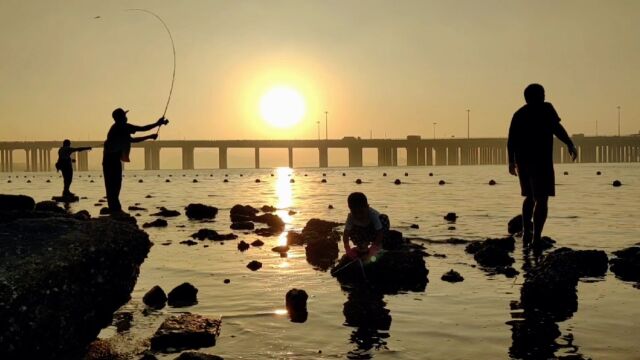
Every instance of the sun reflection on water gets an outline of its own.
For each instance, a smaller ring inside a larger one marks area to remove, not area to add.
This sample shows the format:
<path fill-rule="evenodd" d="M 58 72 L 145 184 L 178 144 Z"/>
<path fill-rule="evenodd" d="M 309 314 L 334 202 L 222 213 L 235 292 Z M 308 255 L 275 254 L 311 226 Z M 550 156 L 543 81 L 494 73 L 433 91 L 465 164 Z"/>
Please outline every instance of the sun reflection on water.
<path fill-rule="evenodd" d="M 276 179 L 275 184 L 275 193 L 277 197 L 277 202 L 275 207 L 277 208 L 276 214 L 285 222 L 287 230 L 292 219 L 289 213 L 289 209 L 294 206 L 293 189 L 290 180 L 293 174 L 293 169 L 286 167 L 280 167 L 275 170 Z M 278 237 L 278 245 L 287 245 L 287 232 L 286 230 Z"/>

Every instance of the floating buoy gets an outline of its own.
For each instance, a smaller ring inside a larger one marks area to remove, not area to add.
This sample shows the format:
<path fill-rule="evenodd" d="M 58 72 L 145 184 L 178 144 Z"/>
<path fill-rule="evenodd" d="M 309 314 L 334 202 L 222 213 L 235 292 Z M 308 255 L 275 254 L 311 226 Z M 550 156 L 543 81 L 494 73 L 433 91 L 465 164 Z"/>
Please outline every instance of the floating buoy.
<path fill-rule="evenodd" d="M 441 180 L 437 183 L 440 185 L 444 185 L 447 183 L 443 180 Z"/>
<path fill-rule="evenodd" d="M 395 179 L 394 183 L 395 185 L 399 185 L 401 184 L 401 180 L 399 179 Z"/>
<path fill-rule="evenodd" d="M 490 180 L 488 184 L 491 186 L 496 185 L 496 181 L 492 179 L 493 180 Z"/>
<path fill-rule="evenodd" d="M 355 183 L 358 184 L 362 184 L 362 180 L 358 178 L 359 179 L 356 179 Z"/>
<path fill-rule="evenodd" d="M 619 187 L 623 184 L 618 180 L 614 180 L 612 184 L 612 186 L 617 187 Z"/>

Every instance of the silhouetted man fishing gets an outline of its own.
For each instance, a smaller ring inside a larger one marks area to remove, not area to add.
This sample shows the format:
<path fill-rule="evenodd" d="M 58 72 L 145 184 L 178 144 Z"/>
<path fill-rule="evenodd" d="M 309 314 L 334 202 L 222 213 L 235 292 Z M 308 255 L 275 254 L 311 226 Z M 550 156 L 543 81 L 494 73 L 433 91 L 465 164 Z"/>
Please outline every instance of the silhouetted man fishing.
<path fill-rule="evenodd" d="M 523 238 L 524 246 L 532 245 L 535 249 L 541 238 L 548 211 L 548 196 L 555 196 L 555 179 L 553 163 L 553 139 L 554 135 L 568 146 L 568 151 L 571 157 L 575 161 L 577 154 L 574 144 L 564 128 L 560 123 L 560 119 L 552 104 L 545 101 L 545 90 L 540 84 L 531 84 L 525 89 L 524 94 L 526 104 L 516 111 L 512 119 L 509 131 L 508 143 L 509 173 L 518 176 L 521 189 L 521 194 L 525 197 L 522 208 L 523 224 Z"/>
<path fill-rule="evenodd" d="M 64 186 L 62 194 L 62 197 L 72 197 L 76 195 L 70 192 L 70 188 L 73 178 L 73 165 L 72 163 L 76 161 L 70 157 L 75 152 L 91 150 L 93 149 L 90 147 L 83 147 L 75 148 L 71 147 L 71 141 L 66 138 L 63 142 L 63 146 L 59 148 L 58 153 L 58 159 L 55 165 L 57 171 L 61 171 L 63 178 L 63 182 Z"/>
<path fill-rule="evenodd" d="M 141 142 L 147 140 L 154 140 L 158 138 L 158 133 L 140 137 L 131 137 L 133 133 L 148 131 L 169 123 L 163 116 L 154 123 L 143 126 L 139 126 L 127 123 L 127 111 L 117 107 L 112 113 L 112 116 L 115 123 L 111 126 L 104 144 L 103 169 L 106 192 L 109 209 L 112 216 L 128 216 L 122 210 L 119 198 L 122 182 L 123 167 L 122 162 L 129 162 L 129 155 L 131 147 L 131 143 Z"/>

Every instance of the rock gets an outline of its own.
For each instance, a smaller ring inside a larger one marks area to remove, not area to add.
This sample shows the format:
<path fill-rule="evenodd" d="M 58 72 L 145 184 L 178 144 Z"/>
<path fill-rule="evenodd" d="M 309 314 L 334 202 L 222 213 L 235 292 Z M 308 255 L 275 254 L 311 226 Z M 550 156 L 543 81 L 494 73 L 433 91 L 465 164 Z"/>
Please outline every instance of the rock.
<path fill-rule="evenodd" d="M 255 179 L 255 183 L 259 183 L 262 181 L 259 179 Z"/>
<path fill-rule="evenodd" d="M 234 221 L 233 219 L 234 215 L 238 215 L 249 220 L 253 219 L 259 212 L 259 210 L 254 208 L 249 205 L 241 205 L 237 204 L 232 207 L 230 211 L 230 216 L 231 214 L 232 221 Z"/>
<path fill-rule="evenodd" d="M 437 183 L 440 185 L 441 185 L 441 186 L 446 184 L 447 183 L 443 180 L 441 180 Z"/>
<path fill-rule="evenodd" d="M 197 298 L 198 289 L 190 283 L 185 282 L 171 290 L 168 295 L 168 305 L 174 307 L 186 307 L 194 305 L 198 303 Z"/>
<path fill-rule="evenodd" d="M 511 235 L 521 234 L 523 231 L 523 218 L 521 214 L 514 216 L 510 221 L 509 221 L 507 226 L 508 230 L 508 233 Z"/>
<path fill-rule="evenodd" d="M 382 245 L 383 243 L 383 249 L 388 250 L 399 250 L 403 248 L 407 243 L 403 237 L 403 235 L 401 232 L 394 230 L 389 230 L 383 238 Z"/>
<path fill-rule="evenodd" d="M 218 212 L 218 208 L 211 206 L 206 205 L 197 203 L 193 203 L 188 205 L 185 209 L 186 215 L 190 219 L 198 220 L 207 219 L 211 219 L 215 218 Z"/>
<path fill-rule="evenodd" d="M 164 207 L 159 207 L 159 212 L 150 215 L 152 216 L 171 217 L 176 217 L 180 215 L 180 212 L 179 212 L 175 210 L 170 210 Z"/>
<path fill-rule="evenodd" d="M 548 254 L 534 267 L 529 271 L 521 288 L 521 297 L 523 307 L 528 310 L 541 310 L 562 318 L 569 314 L 573 314 L 577 309 L 577 284 L 579 279 L 583 277 L 600 277 L 606 274 L 608 266 L 608 260 L 605 252 L 598 250 L 574 250 L 567 248 L 560 248 Z"/>
<path fill-rule="evenodd" d="M 161 309 L 165 307 L 167 300 L 167 296 L 164 291 L 160 286 L 156 285 L 149 290 L 143 297 L 143 303 L 149 307 L 155 309 Z"/>
<path fill-rule="evenodd" d="M 408 177 L 409 176 L 408 172 L 405 172 L 404 175 L 406 177 Z"/>
<path fill-rule="evenodd" d="M 250 247 L 250 245 L 243 240 L 242 240 L 238 243 L 237 247 L 239 251 L 245 251 L 249 249 Z"/>
<path fill-rule="evenodd" d="M 261 215 L 253 217 L 253 221 L 256 222 L 265 224 L 276 233 L 280 233 L 280 232 L 284 231 L 285 225 L 284 221 L 277 215 L 269 213 L 266 213 Z"/>
<path fill-rule="evenodd" d="M 612 184 L 613 187 L 619 187 L 623 184 L 618 180 L 614 180 Z"/>
<path fill-rule="evenodd" d="M 168 222 L 166 220 L 162 219 L 155 219 L 154 221 L 145 223 L 141 226 L 143 226 L 143 228 L 157 227 L 166 227 L 168 226 Z"/>
<path fill-rule="evenodd" d="M 307 261 L 311 264 L 322 270 L 326 270 L 332 266 L 337 258 L 339 253 L 338 242 L 340 238 L 339 234 L 332 230 L 341 224 L 317 219 L 310 219 L 307 223 L 301 233 L 302 243 L 306 244 L 305 251 Z"/>
<path fill-rule="evenodd" d="M 616 251 L 613 253 L 616 257 L 611 260 L 611 271 L 619 278 L 625 281 L 631 281 L 640 282 L 640 247 L 635 246 Z"/>
<path fill-rule="evenodd" d="M 289 210 L 288 213 L 289 216 L 292 216 L 297 214 L 297 212 L 293 210 Z"/>
<path fill-rule="evenodd" d="M 291 184 L 295 183 L 295 180 L 294 179 L 290 179 L 289 183 L 293 183 Z"/>
<path fill-rule="evenodd" d="M 142 264 L 151 246 L 148 236 L 135 225 L 106 218 L 93 219 L 84 221 L 74 219 L 69 215 L 55 215 L 50 217 L 32 218 L 18 218 L 0 225 L 0 331 L 0 359 L 79 359 L 84 355 L 88 345 L 96 338 L 101 329 L 111 324 L 113 313 L 128 302 Z"/>
<path fill-rule="evenodd" d="M 465 249 L 466 252 L 473 255 L 478 264 L 485 267 L 492 267 L 496 268 L 501 267 L 509 267 L 514 263 L 514 259 L 510 256 L 510 252 L 514 251 L 515 247 L 515 239 L 512 237 L 505 237 L 507 238 L 493 239 L 487 239 L 483 241 L 470 243 Z"/>
<path fill-rule="evenodd" d="M 215 355 L 205 354 L 206 353 L 195 352 L 187 351 L 189 352 L 184 352 L 174 359 L 175 360 L 223 360 L 223 358 L 219 356 Z"/>
<path fill-rule="evenodd" d="M 190 236 L 195 239 L 202 240 L 208 239 L 206 240 L 220 241 L 237 239 L 237 235 L 229 233 L 230 234 L 220 234 L 213 230 L 204 228 L 193 234 Z"/>
<path fill-rule="evenodd" d="M 67 213 L 67 211 L 61 207 L 59 207 L 55 201 L 44 201 L 36 203 L 34 211 L 38 211 L 49 212 L 65 214 Z"/>
<path fill-rule="evenodd" d="M 165 181 L 166 183 L 170 183 L 171 182 L 170 179 L 166 179 Z"/>
<path fill-rule="evenodd" d="M 267 213 L 275 212 L 277 209 L 275 207 L 268 205 L 263 205 L 260 209 L 262 212 Z"/>
<path fill-rule="evenodd" d="M 401 183 L 402 183 L 400 179 L 395 179 L 394 184 L 397 185 L 401 185 Z"/>
<path fill-rule="evenodd" d="M 33 198 L 25 195 L 10 195 L 0 194 L 0 211 L 4 212 L 9 211 L 30 211 L 34 210 L 36 204 Z"/>
<path fill-rule="evenodd" d="M 193 183 L 198 183 L 198 180 L 197 179 L 193 179 L 192 182 Z"/>
<path fill-rule="evenodd" d="M 129 206 L 128 209 L 130 211 L 148 211 L 146 210 L 148 209 L 144 208 L 137 206 Z"/>
<path fill-rule="evenodd" d="M 343 177 L 346 176 L 346 173 L 343 172 L 342 175 Z"/>
<path fill-rule="evenodd" d="M 601 171 L 597 171 L 596 174 L 596 175 L 600 176 L 602 174 Z"/>
<path fill-rule="evenodd" d="M 254 241 L 250 244 L 252 245 L 250 246 L 259 247 L 264 245 L 264 242 L 261 240 L 258 239 Z"/>
<path fill-rule="evenodd" d="M 188 314 L 173 315 L 165 320 L 157 330 L 150 340 L 151 351 L 168 352 L 172 349 L 178 350 L 189 349 L 196 349 L 214 346 L 220 331 L 221 321 L 208 318 L 199 315 L 186 313 Z"/>
<path fill-rule="evenodd" d="M 110 209 L 107 207 L 102 207 L 99 212 L 100 215 L 109 215 L 110 213 Z"/>
<path fill-rule="evenodd" d="M 329 206 L 328 204 L 328 209 L 334 209 L 334 206 L 330 204 Z"/>
<path fill-rule="evenodd" d="M 454 226 L 450 226 L 446 229 L 451 231 L 456 230 L 456 227 Z"/>
<path fill-rule="evenodd" d="M 153 196 L 149 194 L 144 197 L 148 199 L 150 198 L 153 198 Z"/>
<path fill-rule="evenodd" d="M 433 173 L 431 172 L 428 174 L 431 178 L 433 175 Z"/>
<path fill-rule="evenodd" d="M 488 185 L 493 186 L 497 184 L 495 180 L 491 179 L 488 183 Z"/>
<path fill-rule="evenodd" d="M 224 281 L 222 281 L 226 284 L 229 284 L 231 282 L 230 279 L 224 279 Z"/>
<path fill-rule="evenodd" d="M 452 269 L 442 275 L 441 280 L 453 283 L 460 282 L 462 282 L 464 279 L 459 273 Z"/>
<path fill-rule="evenodd" d="M 248 268 L 252 271 L 256 271 L 260 269 L 262 267 L 262 263 L 258 261 L 254 260 L 247 264 L 247 268 Z"/>
<path fill-rule="evenodd" d="M 77 196 L 73 195 L 69 195 L 65 196 L 54 196 L 52 197 L 52 201 L 60 202 L 63 203 L 67 204 L 70 203 L 77 202 L 81 199 Z"/>
<path fill-rule="evenodd" d="M 322 183 L 327 183 L 327 180 L 326 179 L 322 179 L 321 182 Z"/>
<path fill-rule="evenodd" d="M 359 179 L 356 179 L 355 183 L 358 184 L 362 184 L 362 180 L 358 178 Z"/>
<path fill-rule="evenodd" d="M 186 240 L 180 241 L 180 245 L 181 244 L 189 246 L 197 245 L 199 243 L 195 241 L 190 239 L 188 239 Z"/>
<path fill-rule="evenodd" d="M 412 224 L 411 223 L 410 228 L 414 229 L 418 229 L 421 227 L 417 224 Z"/>
<path fill-rule="evenodd" d="M 81 210 L 73 214 L 73 218 L 79 220 L 87 220 L 91 219 L 91 217 L 90 213 L 86 210 Z"/>
<path fill-rule="evenodd" d="M 243 221 L 239 222 L 233 222 L 230 226 L 231 229 L 236 230 L 253 230 L 255 227 L 254 223 L 253 223 L 249 221 Z"/>
<path fill-rule="evenodd" d="M 292 322 L 301 323 L 306 322 L 308 315 L 306 304 L 308 299 L 308 294 L 304 290 L 300 289 L 293 288 L 286 293 L 285 300 L 285 304 L 290 318 Z"/>
<path fill-rule="evenodd" d="M 143 179 L 139 179 L 138 182 L 139 183 L 143 183 L 144 182 Z"/>
<path fill-rule="evenodd" d="M 448 212 L 444 217 L 445 220 L 449 222 L 454 222 L 456 221 L 458 217 L 456 213 L 454 212 Z"/>
<path fill-rule="evenodd" d="M 301 233 L 298 233 L 293 231 L 289 231 L 287 234 L 287 244 L 290 245 L 304 245 L 304 238 Z"/>
<path fill-rule="evenodd" d="M 223 182 L 224 183 L 228 183 L 229 182 L 228 179 L 224 179 Z"/>
<path fill-rule="evenodd" d="M 283 245 L 285 246 L 278 246 L 274 247 L 271 249 L 273 252 L 282 253 L 287 253 L 289 250 L 289 246 Z"/>

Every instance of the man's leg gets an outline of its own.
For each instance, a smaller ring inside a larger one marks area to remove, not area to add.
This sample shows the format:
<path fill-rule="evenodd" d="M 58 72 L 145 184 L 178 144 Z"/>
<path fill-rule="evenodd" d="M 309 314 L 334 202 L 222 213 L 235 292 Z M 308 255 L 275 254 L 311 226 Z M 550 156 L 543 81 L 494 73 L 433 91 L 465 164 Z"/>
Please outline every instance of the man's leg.
<path fill-rule="evenodd" d="M 118 198 L 120 192 L 122 177 L 122 167 L 118 158 L 116 162 L 114 159 L 106 159 L 103 163 L 103 175 L 104 177 L 107 200 L 110 212 L 113 213 L 121 211 L 121 206 Z"/>
<path fill-rule="evenodd" d="M 533 231 L 533 226 L 532 219 L 534 215 L 534 207 L 535 203 L 532 196 L 527 196 L 524 200 L 522 205 L 523 229 L 523 242 L 525 246 L 529 246 L 531 244 Z"/>
<path fill-rule="evenodd" d="M 114 165 L 113 191 L 113 202 L 118 212 L 122 211 L 121 204 L 119 200 L 119 197 L 122 185 L 122 178 L 123 172 L 122 163 L 119 159 Z"/>
<path fill-rule="evenodd" d="M 542 232 L 547 218 L 548 212 L 548 196 L 537 196 L 535 199 L 535 204 L 533 212 L 533 241 L 536 242 L 540 240 L 542 236 Z"/>
<path fill-rule="evenodd" d="M 71 195 L 70 188 L 71 182 L 72 184 L 73 173 L 73 169 L 71 168 L 65 168 L 62 173 L 63 177 L 64 185 L 63 195 Z"/>

